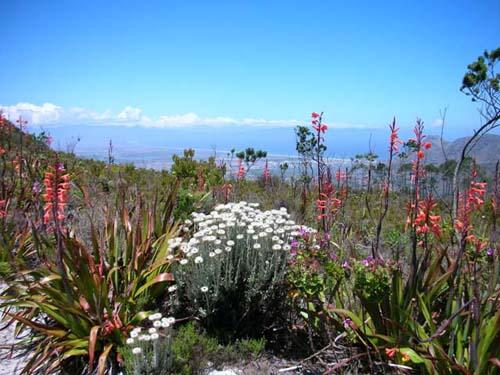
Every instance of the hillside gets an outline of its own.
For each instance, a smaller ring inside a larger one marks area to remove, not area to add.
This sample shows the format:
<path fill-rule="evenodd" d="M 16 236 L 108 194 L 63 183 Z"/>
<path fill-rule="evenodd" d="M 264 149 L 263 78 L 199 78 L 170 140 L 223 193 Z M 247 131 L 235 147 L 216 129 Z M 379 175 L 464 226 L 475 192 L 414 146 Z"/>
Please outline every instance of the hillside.
<path fill-rule="evenodd" d="M 447 159 L 458 159 L 463 148 L 470 137 L 459 138 L 450 142 L 443 140 L 444 155 L 440 143 L 440 138 L 437 136 L 429 136 L 429 140 L 433 143 L 434 147 L 430 149 L 427 155 L 427 162 L 435 164 L 442 164 L 445 160 L 445 154 Z M 492 167 L 500 157 L 500 135 L 488 134 L 481 138 L 472 150 L 471 156 L 475 158 L 477 163 L 487 167 Z"/>

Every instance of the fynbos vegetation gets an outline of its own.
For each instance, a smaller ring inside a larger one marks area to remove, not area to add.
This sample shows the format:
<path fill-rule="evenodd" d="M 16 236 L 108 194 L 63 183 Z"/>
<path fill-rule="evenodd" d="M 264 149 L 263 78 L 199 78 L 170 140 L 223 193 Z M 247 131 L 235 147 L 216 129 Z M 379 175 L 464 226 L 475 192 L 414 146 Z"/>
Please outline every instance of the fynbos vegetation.
<path fill-rule="evenodd" d="M 325 122 L 327 114 L 312 112 L 310 124 L 295 128 L 299 168 L 289 176 L 289 164 L 281 163 L 279 175 L 273 176 L 266 160 L 267 152 L 253 148 L 231 153 L 231 162 L 195 160 L 194 149 L 174 157 L 171 171 L 154 171 L 115 163 L 110 142 L 108 163 L 78 158 L 73 154 L 52 151 L 49 136 L 27 134 L 23 117 L 13 122 L 0 117 L 0 261 L 2 328 L 15 328 L 17 355 L 24 357 L 24 373 L 140 374 L 201 373 L 212 364 L 278 354 L 316 373 L 355 373 L 495 374 L 500 366 L 499 236 L 500 170 L 486 171 L 467 155 L 475 140 L 499 125 L 499 76 L 494 67 L 500 56 L 499 49 L 487 53 L 469 66 L 461 89 L 481 104 L 484 122 L 465 146 L 460 159 L 435 166 L 426 163 L 428 152 L 438 146 L 430 141 L 423 121 L 417 118 L 411 139 L 401 140 L 396 117 L 388 124 L 388 160 L 382 163 L 373 152 L 358 155 L 348 168 L 333 168 L 325 156 L 325 138 L 334 134 Z M 266 163 L 262 175 L 250 179 L 249 172 L 259 160 Z"/>

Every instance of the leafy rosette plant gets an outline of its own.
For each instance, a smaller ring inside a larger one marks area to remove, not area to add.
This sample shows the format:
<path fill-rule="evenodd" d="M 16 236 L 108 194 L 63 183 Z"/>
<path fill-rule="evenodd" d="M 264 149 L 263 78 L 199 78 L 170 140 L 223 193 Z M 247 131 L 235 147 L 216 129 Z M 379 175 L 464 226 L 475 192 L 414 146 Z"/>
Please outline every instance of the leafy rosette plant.
<path fill-rule="evenodd" d="M 262 211 L 257 208 L 258 204 L 240 202 L 217 206 L 210 214 L 194 213 L 193 220 L 186 221 L 185 226 L 190 226 L 192 232 L 184 239 L 179 238 L 171 241 L 171 246 L 176 246 L 179 262 L 173 273 L 178 284 L 181 303 L 194 314 L 201 315 L 209 326 L 218 321 L 229 331 L 242 333 L 248 325 L 244 321 L 248 319 L 256 321 L 255 311 L 265 315 L 279 305 L 274 299 L 284 291 L 283 283 L 290 255 L 291 243 L 301 232 L 314 230 L 296 225 L 285 209 Z M 251 325 L 261 322 L 254 321 Z"/>
<path fill-rule="evenodd" d="M 4 312 L 4 319 L 7 325 L 16 324 L 16 334 L 28 333 L 24 344 L 30 348 L 30 356 L 22 373 L 57 373 L 63 369 L 68 372 L 103 374 L 117 369 L 120 358 L 117 350 L 125 341 L 127 333 L 148 316 L 156 296 L 163 296 L 173 278 L 170 269 L 172 261 L 168 254 L 168 240 L 176 235 L 177 227 L 173 225 L 168 214 L 164 215 L 146 208 L 140 208 L 134 213 L 123 212 L 107 216 L 102 232 L 91 226 L 91 246 L 70 231 L 60 232 L 60 241 L 55 243 L 52 239 L 35 230 L 28 232 L 21 242 L 23 248 L 34 249 L 41 254 L 51 254 L 56 251 L 54 247 L 61 249 L 62 259 L 60 264 L 48 256 L 44 263 L 31 270 L 21 269 L 10 278 L 8 287 L 0 295 L 0 307 Z M 159 237 L 155 233 L 155 213 L 168 219 L 164 224 L 165 229 Z M 172 212 L 169 206 L 174 202 L 171 195 L 166 204 L 166 212 Z"/>

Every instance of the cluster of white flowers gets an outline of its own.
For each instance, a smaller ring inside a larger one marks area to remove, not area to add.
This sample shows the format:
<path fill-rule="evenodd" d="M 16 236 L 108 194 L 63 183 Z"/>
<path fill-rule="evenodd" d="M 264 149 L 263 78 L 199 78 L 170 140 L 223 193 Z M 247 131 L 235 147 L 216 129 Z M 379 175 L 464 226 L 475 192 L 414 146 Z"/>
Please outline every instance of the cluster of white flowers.
<path fill-rule="evenodd" d="M 143 323 L 143 327 L 137 327 L 132 330 L 126 341 L 126 346 L 123 357 L 124 361 L 125 373 L 130 374 L 136 374 L 171 373 L 173 360 L 172 347 L 172 327 L 176 320 L 172 317 L 163 317 L 161 313 L 156 313 L 149 316 Z"/>
<path fill-rule="evenodd" d="M 189 240 L 184 240 L 181 236 L 169 240 L 170 249 L 180 249 L 184 256 L 180 261 L 180 265 L 187 265 L 191 260 L 196 264 L 202 264 L 207 256 L 212 258 L 227 252 L 231 252 L 236 244 L 250 244 L 255 249 L 263 249 L 269 244 L 271 249 L 276 251 L 281 250 L 290 251 L 290 240 L 298 235 L 300 230 L 315 232 L 312 228 L 298 225 L 292 220 L 284 207 L 278 210 L 262 211 L 258 209 L 259 203 L 238 202 L 218 205 L 210 214 L 198 213 L 192 213 L 193 220 L 186 220 L 183 229 L 188 228 L 194 224 L 194 233 Z"/>
<path fill-rule="evenodd" d="M 288 257 L 291 241 L 303 231 L 316 232 L 311 228 L 297 225 L 290 217 L 285 208 L 263 211 L 259 209 L 257 203 L 240 202 L 217 205 L 210 214 L 192 213 L 192 220 L 185 220 L 183 228 L 184 233 L 193 233 L 189 236 L 174 238 L 169 241 L 170 248 L 179 260 L 175 278 L 180 286 L 186 288 L 189 299 L 197 305 L 209 301 L 218 295 L 221 287 L 227 289 L 235 285 L 238 280 L 244 280 L 254 292 L 271 286 L 264 284 L 282 280 Z M 203 306 L 202 310 L 206 311 L 207 306 Z"/>
<path fill-rule="evenodd" d="M 132 330 L 129 337 L 126 341 L 127 344 L 133 346 L 132 353 L 135 354 L 139 354 L 143 352 L 143 350 L 138 344 L 146 342 L 158 340 L 160 337 L 161 329 L 166 329 L 172 326 L 175 322 L 175 318 L 171 317 L 163 317 L 161 313 L 156 313 L 149 316 L 148 319 L 153 327 L 144 330 L 142 327 L 137 327 Z"/>

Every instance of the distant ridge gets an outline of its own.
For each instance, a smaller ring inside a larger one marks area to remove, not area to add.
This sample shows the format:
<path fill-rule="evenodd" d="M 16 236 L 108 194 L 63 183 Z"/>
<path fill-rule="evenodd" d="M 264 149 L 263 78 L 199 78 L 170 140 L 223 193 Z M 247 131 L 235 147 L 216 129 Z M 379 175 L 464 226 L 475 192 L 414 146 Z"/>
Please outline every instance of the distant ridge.
<path fill-rule="evenodd" d="M 484 166 L 491 167 L 495 165 L 496 161 L 500 159 L 500 135 L 488 134 L 481 138 L 473 148 L 469 155 L 475 158 L 476 162 Z M 459 159 L 462 150 L 466 143 L 471 137 L 462 137 L 450 142 L 443 140 L 444 153 L 448 159 Z M 440 164 L 446 160 L 441 147 L 439 136 L 429 136 L 428 140 L 432 142 L 433 146 L 427 153 L 426 159 L 427 163 Z"/>

